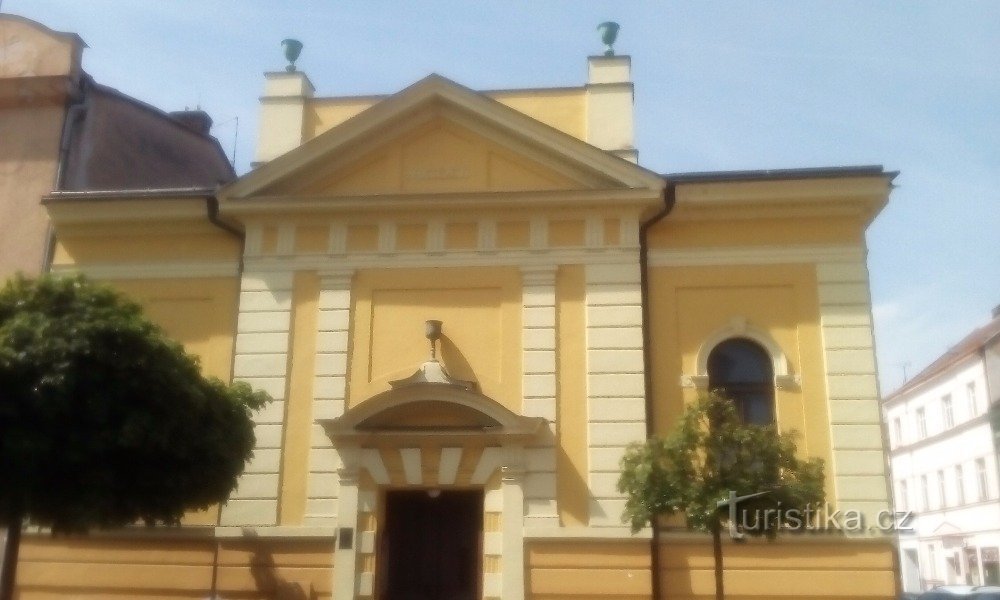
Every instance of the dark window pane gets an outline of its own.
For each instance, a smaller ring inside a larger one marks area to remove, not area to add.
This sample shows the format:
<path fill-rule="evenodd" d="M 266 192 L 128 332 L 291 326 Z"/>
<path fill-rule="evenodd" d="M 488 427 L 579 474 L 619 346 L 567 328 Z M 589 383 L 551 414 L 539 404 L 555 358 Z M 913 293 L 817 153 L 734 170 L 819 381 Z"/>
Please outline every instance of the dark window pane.
<path fill-rule="evenodd" d="M 743 421 L 754 424 L 766 424 L 774 422 L 774 401 L 773 372 L 770 355 L 758 344 L 750 340 L 739 338 L 734 338 L 721 343 L 712 350 L 708 360 L 709 387 L 714 390 L 718 389 L 733 400 Z"/>

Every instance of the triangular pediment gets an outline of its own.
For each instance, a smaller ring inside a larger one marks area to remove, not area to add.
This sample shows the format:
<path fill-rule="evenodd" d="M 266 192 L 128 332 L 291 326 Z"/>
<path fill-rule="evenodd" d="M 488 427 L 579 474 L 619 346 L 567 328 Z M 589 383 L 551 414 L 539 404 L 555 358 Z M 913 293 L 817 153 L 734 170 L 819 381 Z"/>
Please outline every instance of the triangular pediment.
<path fill-rule="evenodd" d="M 250 173 L 223 189 L 220 198 L 223 202 L 254 197 L 323 198 L 419 194 L 618 189 L 659 189 L 664 185 L 658 175 L 554 129 L 508 107 L 439 76 L 430 76 Z"/>

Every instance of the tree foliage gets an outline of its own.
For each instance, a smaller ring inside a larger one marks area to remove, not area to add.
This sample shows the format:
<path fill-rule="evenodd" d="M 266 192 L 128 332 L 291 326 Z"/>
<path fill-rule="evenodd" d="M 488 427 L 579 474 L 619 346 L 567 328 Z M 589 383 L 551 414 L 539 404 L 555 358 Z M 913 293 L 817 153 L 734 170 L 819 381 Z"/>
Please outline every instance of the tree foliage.
<path fill-rule="evenodd" d="M 788 509 L 803 509 L 808 505 L 816 506 L 823 501 L 823 460 L 815 459 L 803 460 L 797 457 L 793 434 L 780 433 L 775 425 L 746 425 L 741 422 L 732 402 L 716 391 L 704 395 L 686 409 L 677 425 L 666 436 L 631 445 L 623 458 L 618 490 L 627 495 L 623 519 L 636 531 L 650 523 L 659 515 L 684 514 L 688 528 L 709 532 L 727 523 L 730 515 L 727 510 L 719 510 L 718 501 L 728 498 L 732 491 L 739 496 L 768 492 L 765 496 L 738 503 L 740 529 L 751 535 L 775 535 L 787 521 Z M 763 517 L 765 508 L 771 508 L 767 522 Z M 781 511 L 772 510 L 780 505 Z"/>
<path fill-rule="evenodd" d="M 80 278 L 17 278 L 9 281 L 0 292 L 0 523 L 19 528 L 22 518 L 60 533 L 121 526 L 138 522 L 176 524 L 185 512 L 225 501 L 251 454 L 255 441 L 251 413 L 270 399 L 241 382 L 231 385 L 202 376 L 198 360 L 143 316 L 140 307 L 109 288 Z"/>

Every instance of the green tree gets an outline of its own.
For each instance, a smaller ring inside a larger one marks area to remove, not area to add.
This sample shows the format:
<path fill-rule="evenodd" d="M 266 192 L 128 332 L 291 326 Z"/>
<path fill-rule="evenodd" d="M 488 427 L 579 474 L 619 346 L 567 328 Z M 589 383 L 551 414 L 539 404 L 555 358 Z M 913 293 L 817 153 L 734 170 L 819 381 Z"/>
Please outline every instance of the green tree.
<path fill-rule="evenodd" d="M 136 523 L 177 525 L 185 511 L 206 508 L 227 499 L 252 452 L 255 441 L 251 413 L 271 399 L 243 383 L 229 384 L 202 375 L 198 360 L 143 316 L 140 307 L 108 287 L 77 278 L 45 276 L 33 281 L 18 275 L 0 290 L 0 525 L 9 528 L 0 600 L 12 597 L 21 527 L 25 521 L 63 533 L 124 526 Z"/>
<path fill-rule="evenodd" d="M 774 537 L 782 526 L 802 526 L 805 508 L 823 502 L 823 463 L 821 459 L 799 460 L 792 434 L 783 434 L 773 425 L 762 426 L 742 424 L 733 403 L 717 391 L 701 396 L 685 410 L 679 422 L 666 436 L 630 445 L 621 462 L 622 470 L 617 489 L 628 496 L 622 519 L 636 531 L 663 516 L 683 514 L 688 528 L 711 533 L 715 563 L 716 599 L 724 599 L 722 533 L 727 526 L 738 535 Z M 719 503 L 736 496 L 761 494 L 739 502 L 733 511 Z"/>

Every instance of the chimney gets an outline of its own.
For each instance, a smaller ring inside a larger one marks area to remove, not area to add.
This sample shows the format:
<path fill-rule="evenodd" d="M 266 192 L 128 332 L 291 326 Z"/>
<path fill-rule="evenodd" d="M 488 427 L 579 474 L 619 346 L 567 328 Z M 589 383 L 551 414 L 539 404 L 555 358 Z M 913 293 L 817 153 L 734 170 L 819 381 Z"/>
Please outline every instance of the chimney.
<path fill-rule="evenodd" d="M 265 80 L 264 95 L 260 98 L 261 106 L 258 143 L 253 166 L 267 162 L 290 151 L 303 143 L 306 108 L 307 103 L 313 96 L 315 89 L 307 76 L 298 71 L 265 72 Z"/>
<path fill-rule="evenodd" d="M 992 317 L 993 319 L 1000 318 L 1000 305 L 998 305 L 992 309 Z"/>
<path fill-rule="evenodd" d="M 634 87 L 631 78 L 631 57 L 626 55 L 588 56 L 588 82 L 586 86 L 587 110 L 587 142 L 595 146 L 632 162 L 637 162 L 637 152 L 634 146 L 634 121 L 633 117 Z"/>
<path fill-rule="evenodd" d="M 186 110 L 184 111 L 175 111 L 170 113 L 171 117 L 183 126 L 190 130 L 203 135 L 209 135 L 213 122 L 211 118 L 205 111 L 199 110 Z"/>

